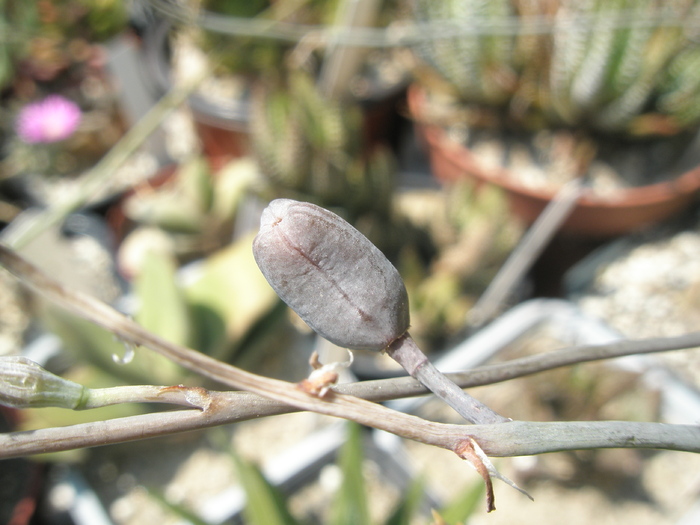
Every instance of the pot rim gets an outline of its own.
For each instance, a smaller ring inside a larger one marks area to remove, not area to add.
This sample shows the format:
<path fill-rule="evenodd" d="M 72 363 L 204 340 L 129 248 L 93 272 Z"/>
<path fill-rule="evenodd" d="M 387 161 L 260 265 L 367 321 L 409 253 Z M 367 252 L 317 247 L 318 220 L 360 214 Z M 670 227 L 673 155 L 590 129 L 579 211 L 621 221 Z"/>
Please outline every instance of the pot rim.
<path fill-rule="evenodd" d="M 469 148 L 450 138 L 445 130 L 438 125 L 420 122 L 421 110 L 425 95 L 421 87 L 414 84 L 409 87 L 407 96 L 410 113 L 418 119 L 426 142 L 432 147 L 438 148 L 447 160 L 457 166 L 471 165 L 474 169 L 468 171 L 469 175 L 482 181 L 496 184 L 508 190 L 545 202 L 550 200 L 557 194 L 558 188 L 536 188 L 520 183 L 512 170 L 505 168 L 490 170 L 484 168 L 472 154 Z M 675 200 L 686 200 L 700 190 L 700 165 L 685 172 L 673 179 L 642 186 L 616 189 L 609 194 L 602 195 L 590 188 L 585 188 L 578 205 L 585 208 L 613 207 L 631 208 L 652 205 Z"/>

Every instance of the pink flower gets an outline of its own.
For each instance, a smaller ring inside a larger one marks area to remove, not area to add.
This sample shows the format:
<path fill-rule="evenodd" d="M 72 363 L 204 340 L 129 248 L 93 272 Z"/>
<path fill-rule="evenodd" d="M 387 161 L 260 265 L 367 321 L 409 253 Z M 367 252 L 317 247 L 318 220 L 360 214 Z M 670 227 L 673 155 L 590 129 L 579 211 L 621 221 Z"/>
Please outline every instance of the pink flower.
<path fill-rule="evenodd" d="M 60 141 L 70 137 L 77 128 L 81 119 L 81 111 L 75 103 L 59 95 L 50 95 L 43 100 L 29 104 L 20 111 L 16 123 L 16 130 L 21 140 L 27 143 L 50 143 Z"/>

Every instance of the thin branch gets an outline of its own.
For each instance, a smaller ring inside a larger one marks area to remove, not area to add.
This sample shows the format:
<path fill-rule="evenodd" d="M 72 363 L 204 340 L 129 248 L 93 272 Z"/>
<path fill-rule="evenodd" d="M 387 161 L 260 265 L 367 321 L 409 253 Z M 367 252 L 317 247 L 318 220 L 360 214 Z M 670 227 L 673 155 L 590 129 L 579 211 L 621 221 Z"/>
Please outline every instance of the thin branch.
<path fill-rule="evenodd" d="M 468 319 L 472 329 L 476 329 L 494 318 L 499 312 L 542 252 L 570 215 L 583 193 L 584 189 L 580 179 L 575 179 L 563 185 L 538 217 L 509 256 L 494 278 L 469 312 Z"/>
<path fill-rule="evenodd" d="M 464 427 L 459 427 L 457 434 L 444 431 L 440 426 L 417 417 L 395 411 L 377 404 L 351 396 L 332 392 L 323 398 L 307 393 L 294 384 L 253 374 L 217 360 L 196 351 L 166 341 L 146 330 L 108 305 L 82 293 L 64 287 L 30 264 L 8 248 L 0 245 L 0 263 L 24 283 L 45 297 L 72 312 L 110 331 L 129 344 L 145 346 L 182 366 L 235 389 L 242 389 L 301 409 L 352 420 L 364 425 L 384 430 L 406 438 L 453 450 L 466 434 Z M 211 407 L 203 412 L 210 412 Z"/>
<path fill-rule="evenodd" d="M 607 448 L 643 448 L 664 449 L 700 453 L 700 426 L 643 422 L 611 421 L 536 422 L 516 421 L 505 425 L 489 425 L 474 432 L 470 426 L 470 432 L 487 455 L 499 457 L 540 454 L 560 451 Z"/>
<path fill-rule="evenodd" d="M 638 355 L 700 348 L 700 331 L 678 336 L 637 340 L 626 340 L 597 345 L 582 345 L 565 348 L 546 353 L 519 358 L 496 364 L 483 366 L 462 372 L 445 373 L 445 375 L 462 388 L 470 388 L 488 385 L 571 365 L 632 355 Z M 427 394 L 428 390 L 411 378 L 407 377 L 366 381 L 349 385 L 339 385 L 335 390 L 378 402 Z"/>
<path fill-rule="evenodd" d="M 193 411 L 148 414 L 105 422 L 89 423 L 67 427 L 50 428 L 26 433 L 0 434 L 0 459 L 38 453 L 60 451 L 150 438 L 264 417 L 277 415 L 298 411 L 289 405 L 247 392 L 220 392 L 202 391 L 198 405 L 214 407 L 204 414 Z M 588 345 L 559 350 L 547 354 L 527 357 L 499 364 L 481 367 L 468 372 L 446 374 L 462 387 L 482 386 L 573 364 L 637 354 L 678 350 L 700 346 L 700 332 L 683 336 L 619 342 L 596 346 Z M 430 393 L 426 388 L 411 377 L 403 377 L 336 385 L 335 391 L 377 402 Z M 549 447 L 562 446 L 546 441 L 544 450 L 529 449 L 525 454 L 555 451 Z M 579 428 L 572 423 L 575 435 Z M 570 447 L 578 448 L 575 441 Z"/>
<path fill-rule="evenodd" d="M 160 340 L 106 305 L 86 296 L 64 289 L 0 244 L 0 262 L 22 280 L 55 301 L 105 327 L 116 326 L 115 333 L 135 344 L 147 344 L 165 355 L 175 354 L 177 361 L 226 384 L 256 392 L 207 392 L 200 394 L 208 397 L 205 410 L 190 410 L 151 414 L 58 428 L 53 428 L 0 435 L 0 458 L 6 458 L 142 439 L 294 411 L 294 407 L 346 418 L 411 439 L 453 450 L 470 437 L 477 441 L 486 454 L 494 456 L 514 456 L 575 449 L 616 447 L 659 448 L 700 452 L 700 427 L 649 423 L 609 422 L 575 422 L 553 423 L 519 422 L 466 426 L 435 423 L 391 410 L 346 394 L 362 395 L 375 401 L 425 393 L 426 389 L 410 377 L 337 386 L 336 390 L 347 393 L 332 393 L 323 399 L 306 394 L 291 384 L 248 373 L 194 352 Z M 473 386 L 501 381 L 569 364 L 638 353 L 657 352 L 699 346 L 700 332 L 681 337 L 622 342 L 598 346 L 582 346 L 477 369 L 470 372 L 449 375 L 461 385 Z M 206 369 L 214 364 L 212 372 Z"/>
<path fill-rule="evenodd" d="M 262 414 L 271 415 L 286 413 L 294 411 L 293 407 L 247 392 L 209 392 L 207 396 L 206 410 L 194 409 L 152 413 L 68 426 L 0 434 L 0 459 L 36 454 L 55 452 L 134 441 L 243 421 L 258 417 Z"/>
<path fill-rule="evenodd" d="M 507 423 L 509 419 L 498 414 L 484 404 L 467 393 L 443 374 L 430 362 L 425 354 L 420 350 L 408 332 L 388 346 L 386 353 L 401 365 L 414 378 L 427 387 L 468 421 L 475 424 Z"/>
<path fill-rule="evenodd" d="M 534 355 L 512 360 L 507 362 L 477 368 L 470 371 L 447 375 L 464 388 L 480 385 L 490 384 L 566 366 L 587 362 L 609 359 L 626 356 L 665 352 L 686 349 L 698 349 L 700 345 L 700 332 L 693 332 L 679 336 L 654 338 L 639 340 L 625 340 L 599 345 L 583 345 L 571 347 L 542 354 Z"/>
<path fill-rule="evenodd" d="M 443 439 L 457 446 L 468 438 L 476 440 L 487 455 L 505 457 L 546 453 L 559 451 L 601 448 L 644 448 L 665 449 L 700 453 L 700 426 L 694 426 L 614 421 L 596 422 L 530 422 L 514 421 L 506 424 L 478 425 L 467 426 L 435 423 L 419 419 L 418 433 L 442 434 Z M 54 452 L 140 440 L 211 427 L 256 418 L 260 412 L 269 415 L 290 412 L 295 409 L 246 392 L 232 393 L 212 393 L 211 404 L 207 411 L 185 410 L 147 414 L 67 426 L 4 434 L 0 434 L 0 459 Z"/>

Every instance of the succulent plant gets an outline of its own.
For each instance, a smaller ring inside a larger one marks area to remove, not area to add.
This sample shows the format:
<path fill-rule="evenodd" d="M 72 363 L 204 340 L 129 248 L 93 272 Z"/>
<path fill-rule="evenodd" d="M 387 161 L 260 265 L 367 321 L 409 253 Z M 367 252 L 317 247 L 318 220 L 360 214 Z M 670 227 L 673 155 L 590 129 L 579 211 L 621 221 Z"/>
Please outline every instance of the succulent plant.
<path fill-rule="evenodd" d="M 335 2 L 321 2 L 317 0 L 303 0 L 295 2 L 276 2 L 268 0 L 255 0 L 243 2 L 234 2 L 227 0 L 191 0 L 193 10 L 205 12 L 209 18 L 215 20 L 218 31 L 198 27 L 195 31 L 197 42 L 208 55 L 214 58 L 220 73 L 255 75 L 282 67 L 287 53 L 293 48 L 294 43 L 278 39 L 254 37 L 236 34 L 235 25 L 245 18 L 267 21 L 271 23 L 282 22 L 306 25 L 318 24 L 335 6 Z"/>
<path fill-rule="evenodd" d="M 466 182 L 448 187 L 433 195 L 403 193 L 396 205 L 416 226 L 424 230 L 431 240 L 430 254 L 418 255 L 415 246 L 405 246 L 398 261 L 399 269 L 404 276 L 411 300 L 411 333 L 427 353 L 441 348 L 462 336 L 467 326 L 467 315 L 479 296 L 483 293 L 521 237 L 524 226 L 509 212 L 507 196 L 498 188 L 489 184 L 477 188 Z"/>
<path fill-rule="evenodd" d="M 458 91 L 466 99 L 485 103 L 496 104 L 504 103 L 510 96 L 511 87 L 503 83 L 503 79 L 513 77 L 513 55 L 515 39 L 512 35 L 495 35 L 473 34 L 454 38 L 437 38 L 418 45 L 415 50 L 444 76 Z M 487 2 L 470 0 L 464 1 L 431 2 L 427 0 L 414 2 L 415 16 L 421 21 L 451 21 L 468 24 L 470 20 L 497 20 L 514 14 L 514 8 L 509 0 L 498 0 Z"/>
<path fill-rule="evenodd" d="M 253 100 L 251 126 L 253 149 L 262 171 L 278 192 L 277 196 L 301 196 L 327 206 L 343 206 L 353 218 L 369 211 L 387 214 L 393 188 L 393 163 L 388 152 L 381 147 L 369 152 L 363 151 L 360 108 L 356 105 L 327 99 L 319 92 L 309 75 L 298 72 L 290 75 L 289 82 L 279 87 L 260 87 Z"/>
<path fill-rule="evenodd" d="M 697 100 L 700 90 L 697 68 L 690 67 L 699 60 L 694 26 L 686 26 L 684 21 L 698 19 L 700 3 L 693 0 L 662 2 L 657 0 L 577 1 L 568 0 L 527 2 L 507 0 L 484 2 L 476 0 L 445 2 L 415 1 L 416 18 L 429 21 L 450 20 L 480 29 L 472 33 L 427 42 L 415 47 L 416 51 L 452 85 L 464 101 L 490 105 L 507 110 L 510 117 L 531 118 L 538 122 L 587 127 L 597 131 L 642 134 L 667 133 L 695 125 L 700 121 Z M 539 24 L 538 32 L 542 35 L 529 33 L 532 24 Z"/>

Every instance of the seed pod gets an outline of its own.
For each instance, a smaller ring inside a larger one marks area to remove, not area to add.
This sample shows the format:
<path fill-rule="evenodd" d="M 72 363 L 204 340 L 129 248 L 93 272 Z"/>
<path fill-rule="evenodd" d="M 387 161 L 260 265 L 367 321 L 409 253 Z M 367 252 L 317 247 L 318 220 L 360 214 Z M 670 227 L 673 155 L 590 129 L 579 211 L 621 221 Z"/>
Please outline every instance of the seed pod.
<path fill-rule="evenodd" d="M 316 205 L 287 199 L 278 199 L 271 202 L 262 215 L 260 230 L 252 246 L 257 264 L 274 290 L 301 318 L 319 334 L 337 345 L 348 348 L 381 351 L 407 331 L 409 323 L 408 296 L 403 282 L 398 272 L 383 254 L 363 234 L 337 215 Z"/>

